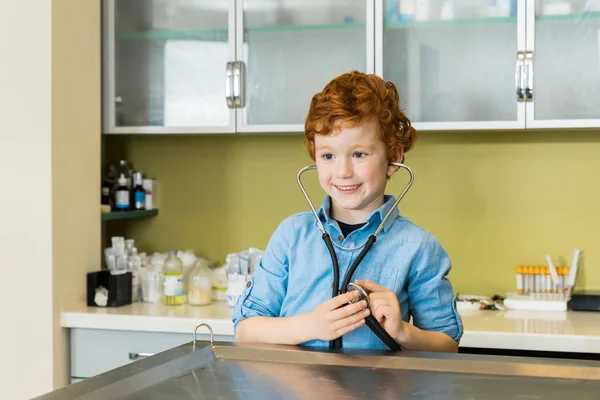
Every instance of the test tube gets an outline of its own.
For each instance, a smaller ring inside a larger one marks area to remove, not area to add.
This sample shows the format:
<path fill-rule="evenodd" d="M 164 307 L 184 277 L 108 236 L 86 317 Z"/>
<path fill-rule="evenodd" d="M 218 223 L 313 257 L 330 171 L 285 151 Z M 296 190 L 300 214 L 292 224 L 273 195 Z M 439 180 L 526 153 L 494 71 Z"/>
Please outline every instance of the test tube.
<path fill-rule="evenodd" d="M 549 294 L 552 293 L 552 280 L 549 269 L 548 267 L 544 267 L 545 283 L 545 292 Z"/>
<path fill-rule="evenodd" d="M 546 255 L 546 257 L 551 276 L 552 278 L 553 288 L 552 292 L 555 292 L 556 287 L 560 285 L 559 278 L 555 267 L 550 256 L 551 255 Z"/>
<path fill-rule="evenodd" d="M 566 266 L 565 266 L 562 268 L 563 272 L 563 277 L 562 275 L 563 281 L 563 287 L 562 285 L 563 291 L 561 292 L 565 293 L 568 293 L 569 291 L 569 282 L 570 268 Z"/>
<path fill-rule="evenodd" d="M 530 293 L 534 293 L 535 291 L 535 285 L 534 276 L 535 278 L 534 271 L 534 267 L 532 266 L 527 266 L 527 271 L 528 291 Z"/>
<path fill-rule="evenodd" d="M 516 278 L 516 291 L 519 295 L 523 293 L 523 267 L 519 265 L 518 264 L 515 268 Z"/>
<path fill-rule="evenodd" d="M 542 274 L 542 269 L 540 266 L 536 266 L 535 269 L 535 293 L 542 293 L 542 286 L 541 282 Z"/>
<path fill-rule="evenodd" d="M 579 249 L 574 249 L 573 253 L 573 257 L 571 262 L 568 280 L 568 287 L 569 285 L 568 294 L 570 294 L 571 293 L 574 287 L 577 273 L 578 259 L 579 259 L 580 251 Z"/>

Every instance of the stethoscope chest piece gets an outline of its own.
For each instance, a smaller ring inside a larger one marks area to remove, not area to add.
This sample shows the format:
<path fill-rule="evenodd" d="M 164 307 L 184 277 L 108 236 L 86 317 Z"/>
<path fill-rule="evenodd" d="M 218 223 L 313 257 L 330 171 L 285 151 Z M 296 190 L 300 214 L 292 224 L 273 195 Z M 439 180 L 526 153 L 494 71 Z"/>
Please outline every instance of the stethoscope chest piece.
<path fill-rule="evenodd" d="M 355 283 L 352 282 L 347 285 L 347 292 L 354 291 L 358 293 L 358 296 L 352 300 L 351 300 L 349 304 L 353 304 L 363 300 L 367 302 L 367 308 L 369 304 L 369 298 L 367 293 L 365 289 L 362 288 L 362 287 Z"/>

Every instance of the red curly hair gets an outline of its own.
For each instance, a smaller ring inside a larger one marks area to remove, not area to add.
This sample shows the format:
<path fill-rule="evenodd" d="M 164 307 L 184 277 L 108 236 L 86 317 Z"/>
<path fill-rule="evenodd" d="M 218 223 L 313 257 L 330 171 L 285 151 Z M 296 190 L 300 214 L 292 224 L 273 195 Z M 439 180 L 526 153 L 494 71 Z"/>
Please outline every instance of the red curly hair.
<path fill-rule="evenodd" d="M 305 123 L 305 144 L 312 159 L 315 160 L 315 135 L 329 135 L 339 128 L 342 123 L 354 127 L 371 118 L 376 119 L 379 123 L 381 137 L 387 148 L 388 160 L 394 161 L 400 149 L 407 151 L 411 149 L 417 137 L 417 132 L 412 126 L 410 121 L 400 108 L 400 99 L 397 88 L 392 82 L 386 81 L 374 74 L 367 74 L 357 71 L 351 71 L 335 78 L 325 86 L 322 91 L 313 96 Z"/>

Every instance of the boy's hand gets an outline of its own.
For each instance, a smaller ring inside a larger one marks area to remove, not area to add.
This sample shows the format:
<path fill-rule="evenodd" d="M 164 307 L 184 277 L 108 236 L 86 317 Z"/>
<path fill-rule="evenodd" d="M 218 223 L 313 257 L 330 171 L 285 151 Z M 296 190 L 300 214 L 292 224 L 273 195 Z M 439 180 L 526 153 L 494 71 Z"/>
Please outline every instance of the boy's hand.
<path fill-rule="evenodd" d="M 373 315 L 391 337 L 395 339 L 399 337 L 404 328 L 404 322 L 401 315 L 399 303 L 395 293 L 369 280 L 357 280 L 356 283 L 366 290 L 370 292 L 369 297 L 369 307 Z"/>
<path fill-rule="evenodd" d="M 312 338 L 327 341 L 336 339 L 347 333 L 352 331 L 364 324 L 364 319 L 370 312 L 366 305 L 366 301 L 361 301 L 354 304 L 347 304 L 352 300 L 356 298 L 357 294 L 353 291 L 337 296 L 320 304 L 311 312 L 307 314 L 308 319 L 307 323 L 309 328 L 312 332 Z"/>

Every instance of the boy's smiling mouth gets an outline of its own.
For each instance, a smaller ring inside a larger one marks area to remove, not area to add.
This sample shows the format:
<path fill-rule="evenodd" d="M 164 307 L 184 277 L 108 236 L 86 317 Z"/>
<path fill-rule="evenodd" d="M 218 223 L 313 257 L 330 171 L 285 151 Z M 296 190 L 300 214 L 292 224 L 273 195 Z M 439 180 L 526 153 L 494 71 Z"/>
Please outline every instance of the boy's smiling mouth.
<path fill-rule="evenodd" d="M 334 185 L 338 191 L 342 192 L 343 193 L 350 193 L 358 189 L 362 184 L 357 184 L 355 185 L 343 185 L 345 186 L 338 185 Z"/>

